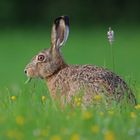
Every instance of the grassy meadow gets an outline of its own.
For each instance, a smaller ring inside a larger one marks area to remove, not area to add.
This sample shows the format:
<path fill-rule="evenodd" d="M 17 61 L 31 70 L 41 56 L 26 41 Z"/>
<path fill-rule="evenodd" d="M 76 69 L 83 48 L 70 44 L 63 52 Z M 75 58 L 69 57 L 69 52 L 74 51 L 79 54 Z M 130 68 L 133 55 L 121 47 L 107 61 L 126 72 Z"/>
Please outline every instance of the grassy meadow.
<path fill-rule="evenodd" d="M 100 103 L 101 99 L 97 97 L 97 102 L 99 102 L 99 106 L 85 110 L 81 110 L 80 105 L 81 100 L 76 98 L 77 108 L 73 109 L 66 107 L 64 110 L 60 109 L 58 103 L 52 100 L 47 89 L 45 82 L 39 79 L 35 79 L 30 83 L 25 85 L 24 83 L 27 78 L 24 74 L 24 68 L 31 58 L 41 50 L 50 46 L 50 29 L 37 27 L 35 28 L 29 28 L 1 29 L 0 36 L 0 104 L 0 140 L 94 140 L 140 140 L 140 103 L 139 105 L 140 97 L 140 67 L 139 63 L 140 57 L 140 26 L 134 26 L 114 25 L 113 29 L 115 33 L 115 40 L 113 45 L 115 62 L 115 72 L 123 77 L 127 82 L 135 93 L 138 103 L 135 107 L 124 106 L 124 107 L 113 105 L 109 108 L 106 108 Z M 63 55 L 67 63 L 72 64 L 92 64 L 105 67 L 112 70 L 112 61 L 110 45 L 107 39 L 107 35 L 108 26 L 99 26 L 98 25 L 88 28 L 79 28 L 71 27 L 69 38 L 66 44 L 62 49 Z"/>

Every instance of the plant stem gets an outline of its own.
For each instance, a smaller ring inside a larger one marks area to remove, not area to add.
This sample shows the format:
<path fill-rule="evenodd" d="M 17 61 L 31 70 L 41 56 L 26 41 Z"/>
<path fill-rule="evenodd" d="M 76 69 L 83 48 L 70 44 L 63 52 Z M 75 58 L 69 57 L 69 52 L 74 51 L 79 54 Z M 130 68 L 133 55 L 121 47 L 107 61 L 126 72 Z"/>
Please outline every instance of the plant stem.
<path fill-rule="evenodd" d="M 112 67 L 114 73 L 115 71 L 115 64 L 114 51 L 113 46 L 114 45 L 110 44 L 111 49 L 111 53 L 112 63 Z"/>

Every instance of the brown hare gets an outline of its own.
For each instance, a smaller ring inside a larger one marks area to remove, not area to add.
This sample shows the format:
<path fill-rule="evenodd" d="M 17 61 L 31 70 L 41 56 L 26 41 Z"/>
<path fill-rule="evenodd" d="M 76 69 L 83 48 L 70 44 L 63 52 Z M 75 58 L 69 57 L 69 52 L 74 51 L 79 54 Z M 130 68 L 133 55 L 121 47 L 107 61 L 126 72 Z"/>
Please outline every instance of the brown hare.
<path fill-rule="evenodd" d="M 68 103 L 72 102 L 73 97 L 77 96 L 80 93 L 82 93 L 82 103 L 86 106 L 90 105 L 94 103 L 94 97 L 97 95 L 105 95 L 107 102 L 114 100 L 118 102 L 125 98 L 127 99 L 127 101 L 133 104 L 137 104 L 136 103 L 135 97 L 126 83 L 122 78 L 110 71 L 104 68 L 95 66 L 93 65 L 68 65 L 64 60 L 61 54 L 60 48 L 61 50 L 61 48 L 65 43 L 68 37 L 69 31 L 69 18 L 66 16 L 62 16 L 55 19 L 52 27 L 51 38 L 51 47 L 40 52 L 35 56 L 33 58 L 30 63 L 26 66 L 25 71 L 26 74 L 29 79 L 36 78 L 34 77 L 39 77 L 45 80 L 48 86 L 51 96 L 53 99 L 58 98 L 63 100 L 59 102 Z"/>

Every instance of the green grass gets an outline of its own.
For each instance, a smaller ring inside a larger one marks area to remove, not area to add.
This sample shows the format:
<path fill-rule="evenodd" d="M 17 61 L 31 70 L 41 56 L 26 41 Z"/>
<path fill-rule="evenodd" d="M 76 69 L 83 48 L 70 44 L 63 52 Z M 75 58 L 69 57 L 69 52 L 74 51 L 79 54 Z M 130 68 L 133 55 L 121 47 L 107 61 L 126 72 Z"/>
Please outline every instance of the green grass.
<path fill-rule="evenodd" d="M 63 111 L 59 108 L 58 104 L 51 99 L 45 83 L 40 79 L 32 81 L 32 83 L 25 85 L 24 84 L 26 77 L 23 72 L 25 66 L 34 55 L 44 48 L 49 47 L 50 43 L 50 30 L 46 29 L 9 29 L 5 30 L 2 30 L 0 34 L 0 45 L 1 43 L 0 52 L 0 65 L 1 63 L 0 74 L 1 79 L 0 82 L 0 139 L 3 140 L 50 140 L 93 140 L 91 139 L 100 140 L 104 139 L 107 140 L 136 140 L 140 139 L 140 123 L 139 119 L 140 115 L 140 107 L 134 108 L 126 107 L 122 108 L 114 105 L 108 109 L 104 108 L 102 105 L 97 108 L 90 108 L 87 110 L 82 110 L 78 107 L 74 109 L 67 107 Z M 99 66 L 104 66 L 112 70 L 112 63 L 110 51 L 110 46 L 107 40 L 106 34 L 108 27 L 106 27 L 94 26 L 93 28 L 83 29 L 71 28 L 69 39 L 66 45 L 62 50 L 66 61 L 71 64 L 95 64 Z M 139 71 L 140 67 L 139 62 L 140 42 L 139 40 L 140 36 L 139 31 L 140 27 L 121 27 L 116 25 L 113 29 L 115 32 L 115 41 L 113 45 L 115 52 L 115 70 L 117 74 L 121 75 L 134 90 L 137 97 L 138 103 L 140 98 L 139 94 L 140 90 L 140 84 Z"/>
<path fill-rule="evenodd" d="M 44 140 L 48 139 L 53 140 L 91 140 L 93 139 L 98 140 L 102 139 L 109 140 L 126 140 L 124 139 L 130 140 L 135 139 L 135 140 L 140 138 L 139 123 L 140 109 L 140 105 L 136 108 L 124 107 L 123 109 L 118 106 L 114 105 L 108 109 L 102 106 L 97 106 L 94 108 L 90 108 L 87 110 L 82 110 L 78 107 L 74 109 L 67 107 L 63 110 L 61 110 L 57 103 L 53 101 L 50 97 L 48 92 L 46 92 L 46 88 L 37 88 L 34 83 L 27 86 L 23 86 L 22 88 L 16 90 L 10 89 L 6 89 L 1 92 L 0 101 L 0 139 L 9 140 L 13 139 L 14 140 L 24 140 L 28 139 L 33 140 Z"/>

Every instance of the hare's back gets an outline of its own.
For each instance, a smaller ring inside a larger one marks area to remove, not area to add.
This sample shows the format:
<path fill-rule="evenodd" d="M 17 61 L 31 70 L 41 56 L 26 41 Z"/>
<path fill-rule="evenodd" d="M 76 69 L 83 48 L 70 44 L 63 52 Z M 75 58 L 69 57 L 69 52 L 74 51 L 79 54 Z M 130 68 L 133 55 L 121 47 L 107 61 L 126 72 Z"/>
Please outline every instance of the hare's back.
<path fill-rule="evenodd" d="M 79 85 L 78 83 L 82 83 L 80 84 L 90 86 L 96 87 L 100 90 L 101 87 L 106 89 L 107 91 L 112 93 L 116 91 L 115 90 L 119 89 L 123 90 L 123 91 L 128 89 L 127 85 L 123 79 L 119 76 L 112 72 L 107 69 L 100 67 L 99 67 L 92 65 L 84 65 L 80 66 L 79 65 L 75 66 L 70 66 L 66 68 L 61 72 L 63 73 L 64 71 L 63 77 L 64 75 L 67 77 L 64 77 L 70 81 L 68 82 L 77 83 Z"/>
<path fill-rule="evenodd" d="M 76 78 L 76 76 L 79 80 L 79 77 L 82 81 L 82 79 L 84 80 L 88 80 L 90 82 L 98 81 L 99 79 L 99 81 L 102 80 L 111 84 L 113 82 L 120 82 L 120 83 L 124 82 L 121 77 L 112 72 L 105 68 L 100 67 L 93 65 L 85 65 L 79 66 L 81 65 L 75 65 L 77 66 L 72 66 L 68 67 L 68 71 L 69 71 L 68 73 L 72 76 Z"/>

